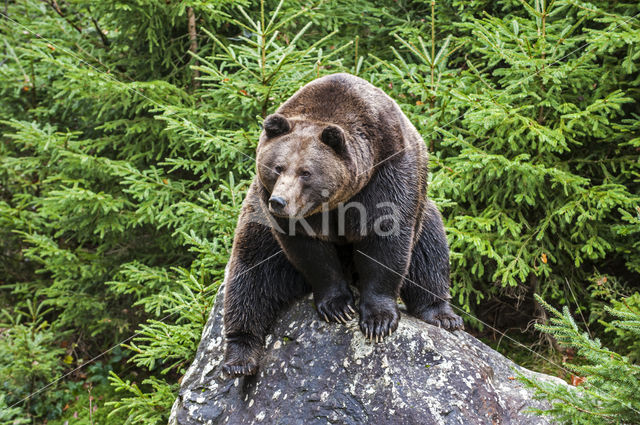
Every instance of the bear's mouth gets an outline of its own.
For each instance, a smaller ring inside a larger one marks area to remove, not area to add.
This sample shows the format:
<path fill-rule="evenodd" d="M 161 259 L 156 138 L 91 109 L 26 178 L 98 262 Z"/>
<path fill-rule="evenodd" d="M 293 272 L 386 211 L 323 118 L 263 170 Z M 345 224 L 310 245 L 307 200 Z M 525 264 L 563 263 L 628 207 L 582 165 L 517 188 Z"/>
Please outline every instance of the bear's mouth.
<path fill-rule="evenodd" d="M 306 217 L 311 214 L 305 215 L 299 214 L 299 212 L 296 212 L 296 214 L 291 215 L 284 212 L 276 211 L 272 210 L 274 209 L 269 208 L 269 212 L 272 216 L 280 218 L 293 219 L 302 219 Z"/>
<path fill-rule="evenodd" d="M 293 218 L 295 217 L 291 217 L 287 214 L 279 212 L 274 211 L 272 208 L 268 208 L 270 214 L 275 217 L 282 218 Z"/>
<path fill-rule="evenodd" d="M 322 204 L 316 205 L 310 204 L 302 208 L 298 208 L 292 213 L 286 208 L 277 210 L 268 205 L 268 210 L 271 215 L 275 217 L 281 218 L 292 219 L 298 220 L 306 218 L 315 214 L 322 211 Z"/>

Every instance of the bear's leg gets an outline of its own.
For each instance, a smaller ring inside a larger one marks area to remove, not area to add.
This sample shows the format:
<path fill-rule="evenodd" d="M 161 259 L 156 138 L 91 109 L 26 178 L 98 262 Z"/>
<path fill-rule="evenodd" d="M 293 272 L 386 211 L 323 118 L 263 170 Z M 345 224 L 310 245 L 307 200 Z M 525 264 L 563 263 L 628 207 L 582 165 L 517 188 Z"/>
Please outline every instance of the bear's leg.
<path fill-rule="evenodd" d="M 250 375 L 256 372 L 259 359 L 263 349 L 265 337 L 277 314 L 293 300 L 309 292 L 309 288 L 303 277 L 289 262 L 269 229 L 262 224 L 241 222 L 238 226 L 225 290 L 224 311 L 224 324 L 227 343 L 223 371 L 231 376 Z"/>
<path fill-rule="evenodd" d="M 401 292 L 401 296 L 408 309 L 409 313 L 428 323 L 450 330 L 463 329 L 463 320 L 454 313 L 449 303 L 450 295 L 449 264 L 449 249 L 441 216 L 436 206 L 429 200 L 426 206 L 421 232 L 414 246 L 407 276 L 403 281 Z"/>
<path fill-rule="evenodd" d="M 377 342 L 388 336 L 397 329 L 400 317 L 396 301 L 399 294 L 400 287 L 403 276 L 406 272 L 411 252 L 411 229 L 399 229 L 398 233 L 387 236 L 380 236 L 372 235 L 354 244 L 354 263 L 359 277 L 360 295 L 359 309 L 360 313 L 360 328 L 366 337 Z"/>
<path fill-rule="evenodd" d="M 332 243 L 307 237 L 278 234 L 278 239 L 289 260 L 303 275 L 312 288 L 316 308 L 319 314 L 324 320 L 342 323 L 347 323 L 356 312 L 354 298 L 349 287 L 349 282 L 346 277 L 336 248 Z"/>

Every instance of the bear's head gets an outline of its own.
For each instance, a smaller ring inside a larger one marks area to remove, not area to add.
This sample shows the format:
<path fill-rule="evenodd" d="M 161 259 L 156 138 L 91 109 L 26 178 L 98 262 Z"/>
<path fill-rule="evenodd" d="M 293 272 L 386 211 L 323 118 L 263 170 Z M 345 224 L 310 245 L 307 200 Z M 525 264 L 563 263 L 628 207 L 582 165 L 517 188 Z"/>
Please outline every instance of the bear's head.
<path fill-rule="evenodd" d="M 279 114 L 272 114 L 265 119 L 262 134 L 257 149 L 257 171 L 259 179 L 269 194 L 268 207 L 271 213 L 279 217 L 302 218 L 327 209 L 333 209 L 339 202 L 343 202 L 351 181 L 350 161 L 348 157 L 346 134 L 339 126 L 328 123 L 320 123 L 302 119 L 289 119 Z"/>

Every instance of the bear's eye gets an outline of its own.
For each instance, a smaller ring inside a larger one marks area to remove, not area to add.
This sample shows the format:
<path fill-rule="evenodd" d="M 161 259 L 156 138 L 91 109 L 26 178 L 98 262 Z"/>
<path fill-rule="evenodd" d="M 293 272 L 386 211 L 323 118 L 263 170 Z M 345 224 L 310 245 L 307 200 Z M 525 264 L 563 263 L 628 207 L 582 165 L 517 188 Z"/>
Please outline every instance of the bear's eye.
<path fill-rule="evenodd" d="M 302 171 L 300 174 L 301 177 L 303 178 L 307 178 L 311 176 L 311 173 L 308 171 Z"/>
<path fill-rule="evenodd" d="M 276 166 L 274 169 L 274 170 L 277 174 L 281 174 L 283 170 L 283 167 L 281 166 Z"/>

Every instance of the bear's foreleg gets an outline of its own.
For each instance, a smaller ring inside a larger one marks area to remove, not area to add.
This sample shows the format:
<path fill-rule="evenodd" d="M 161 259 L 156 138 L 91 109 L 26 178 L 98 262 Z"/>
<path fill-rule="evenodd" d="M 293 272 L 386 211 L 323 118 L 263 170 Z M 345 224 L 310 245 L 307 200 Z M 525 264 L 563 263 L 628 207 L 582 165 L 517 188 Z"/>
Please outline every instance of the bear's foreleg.
<path fill-rule="evenodd" d="M 397 329 L 400 315 L 398 309 L 396 300 L 398 296 L 403 275 L 406 271 L 410 256 L 411 244 L 411 230 L 402 229 L 395 234 L 388 236 L 381 236 L 371 235 L 354 245 L 354 260 L 356 269 L 358 273 L 361 288 L 359 309 L 360 313 L 360 328 L 366 337 L 377 342 L 388 336 Z"/>
<path fill-rule="evenodd" d="M 271 232 L 266 226 L 256 223 L 245 223 L 241 220 L 238 227 L 230 264 L 229 274 L 225 290 L 224 311 L 224 324 L 227 343 L 223 371 L 231 376 L 250 375 L 256 372 L 259 359 L 263 349 L 265 337 L 277 314 L 293 300 L 309 292 L 309 288 L 303 277 L 289 262 Z"/>
<path fill-rule="evenodd" d="M 289 260 L 303 275 L 312 288 L 316 308 L 320 316 L 327 321 L 346 323 L 356 313 L 355 308 L 354 298 L 349 287 L 349 283 L 344 274 L 337 250 L 333 244 L 328 242 L 303 236 L 294 236 L 278 234 L 278 239 Z"/>

